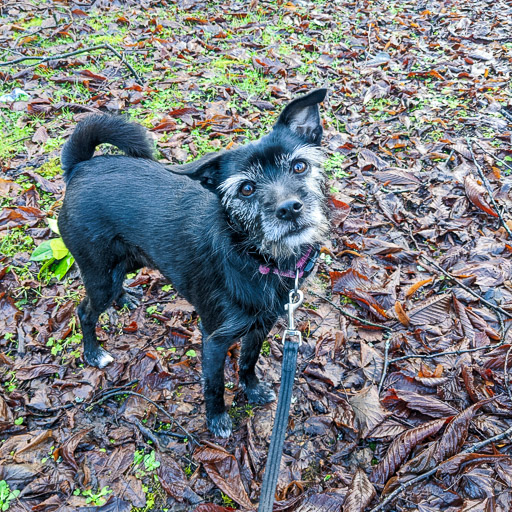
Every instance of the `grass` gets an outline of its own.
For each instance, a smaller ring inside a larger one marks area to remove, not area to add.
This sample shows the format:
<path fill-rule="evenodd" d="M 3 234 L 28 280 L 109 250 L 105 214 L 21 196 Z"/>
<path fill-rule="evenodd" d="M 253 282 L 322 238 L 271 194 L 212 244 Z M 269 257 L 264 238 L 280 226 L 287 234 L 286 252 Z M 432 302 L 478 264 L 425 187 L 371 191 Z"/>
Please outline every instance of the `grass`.
<path fill-rule="evenodd" d="M 28 139 L 32 136 L 34 131 L 30 124 L 23 122 L 26 115 L 22 112 L 14 112 L 3 110 L 0 113 L 0 127 L 3 135 L 0 139 L 0 160 L 7 160 L 19 153 L 25 151 L 24 141 Z"/>
<path fill-rule="evenodd" d="M 0 241 L 0 253 L 8 257 L 12 257 L 19 253 L 26 252 L 30 252 L 36 247 L 33 238 L 29 235 L 26 234 L 26 226 L 9 229 L 7 230 L 5 236 Z"/>

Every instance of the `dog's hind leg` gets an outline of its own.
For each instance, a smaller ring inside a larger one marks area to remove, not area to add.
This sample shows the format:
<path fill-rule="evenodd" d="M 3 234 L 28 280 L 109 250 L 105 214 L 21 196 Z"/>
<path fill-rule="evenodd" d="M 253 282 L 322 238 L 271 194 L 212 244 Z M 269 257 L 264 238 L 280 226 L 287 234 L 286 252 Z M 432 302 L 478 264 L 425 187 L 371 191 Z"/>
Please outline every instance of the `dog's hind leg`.
<path fill-rule="evenodd" d="M 255 325 L 242 339 L 241 348 L 241 352 L 239 360 L 239 379 L 241 387 L 243 388 L 250 403 L 262 405 L 276 400 L 276 394 L 267 384 L 260 382 L 255 372 L 255 368 L 262 346 L 264 340 L 271 328 L 274 322 L 270 323 L 263 325 Z"/>
<path fill-rule="evenodd" d="M 78 311 L 83 334 L 84 350 L 84 357 L 87 363 L 101 369 L 113 361 L 113 357 L 104 349 L 99 344 L 95 331 L 97 322 L 100 315 L 112 303 L 114 299 L 120 295 L 125 274 L 125 266 L 124 262 L 120 262 L 112 269 L 103 268 L 87 265 L 85 273 L 81 266 L 83 280 L 86 288 L 87 294 L 83 301 L 79 304 Z"/>
<path fill-rule="evenodd" d="M 121 308 L 125 306 L 131 310 L 136 309 L 140 304 L 140 296 L 142 296 L 132 289 L 130 289 L 123 287 L 121 293 L 115 300 L 116 304 Z"/>

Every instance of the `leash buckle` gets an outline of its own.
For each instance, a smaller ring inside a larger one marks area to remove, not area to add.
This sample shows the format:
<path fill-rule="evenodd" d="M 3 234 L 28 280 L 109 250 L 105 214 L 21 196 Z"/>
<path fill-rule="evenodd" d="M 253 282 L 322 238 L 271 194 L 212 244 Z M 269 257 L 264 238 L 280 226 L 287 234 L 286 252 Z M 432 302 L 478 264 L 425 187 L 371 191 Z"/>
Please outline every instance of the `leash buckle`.
<path fill-rule="evenodd" d="M 297 337 L 296 343 L 297 342 L 300 346 L 302 342 L 302 335 L 301 331 L 297 330 L 286 329 L 283 334 L 282 340 L 283 344 L 287 341 L 287 338 L 293 337 Z"/>
<path fill-rule="evenodd" d="M 302 304 L 304 299 L 304 295 L 302 291 L 296 288 L 289 291 L 289 300 L 287 304 L 285 304 L 285 308 L 287 311 L 288 321 L 288 325 L 284 332 L 283 339 L 284 344 L 286 337 L 298 337 L 298 343 L 301 344 L 302 340 L 302 336 L 300 331 L 295 328 L 294 313 L 300 306 Z"/>

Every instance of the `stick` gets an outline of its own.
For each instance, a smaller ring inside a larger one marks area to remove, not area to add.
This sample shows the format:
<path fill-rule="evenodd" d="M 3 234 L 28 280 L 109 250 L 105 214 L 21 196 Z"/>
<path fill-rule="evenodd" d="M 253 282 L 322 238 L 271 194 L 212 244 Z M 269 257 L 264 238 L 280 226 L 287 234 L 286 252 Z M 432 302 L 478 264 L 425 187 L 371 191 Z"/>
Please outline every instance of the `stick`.
<path fill-rule="evenodd" d="M 119 58 L 124 65 L 125 65 L 135 78 L 138 84 L 143 86 L 143 82 L 137 73 L 133 68 L 117 50 L 113 48 L 110 44 L 106 43 L 106 44 L 80 49 L 67 53 L 44 57 L 32 56 L 27 56 L 5 62 L 0 63 L 0 67 L 5 66 L 10 66 L 29 60 L 37 60 L 37 65 L 50 61 L 63 59 L 69 57 L 102 49 L 111 51 L 115 56 Z"/>
<path fill-rule="evenodd" d="M 403 484 L 386 498 L 377 506 L 370 510 L 370 512 L 377 512 L 383 509 L 388 504 L 401 494 L 404 491 L 411 486 L 424 480 L 438 471 L 440 464 L 431 470 Z M 459 453 L 473 453 L 490 444 L 500 440 L 512 434 L 512 426 L 502 433 L 475 444 Z"/>
<path fill-rule="evenodd" d="M 106 392 L 103 397 L 89 405 L 86 410 L 91 410 L 94 405 L 100 405 L 109 398 L 118 395 L 122 395 L 126 394 L 139 397 L 147 401 L 153 405 L 160 412 L 167 417 L 180 428 L 188 438 L 198 446 L 200 446 L 199 441 L 174 419 L 168 412 L 155 402 L 142 394 L 131 391 L 126 390 L 124 391 L 120 391 Z"/>
<path fill-rule="evenodd" d="M 512 344 L 511 346 L 508 350 L 506 355 L 504 368 L 505 382 L 505 386 L 510 400 L 512 401 L 512 392 L 510 388 L 510 385 L 508 371 L 508 362 L 510 354 L 512 350 Z"/>
<path fill-rule="evenodd" d="M 108 49 L 116 55 L 121 61 L 130 71 L 134 76 L 136 80 L 139 85 L 143 86 L 143 83 L 141 79 L 137 73 L 124 57 L 108 43 L 105 44 L 105 45 L 107 49 Z"/>
<path fill-rule="evenodd" d="M 480 177 L 486 188 L 490 198 L 491 202 L 493 205 L 501 223 L 501 224 L 507 233 L 510 239 L 512 239 L 512 232 L 506 223 L 496 202 L 493 196 L 492 190 L 489 182 L 485 176 L 481 167 L 477 161 L 474 153 L 472 147 L 471 141 L 467 135 L 466 139 L 468 146 L 474 162 L 477 168 Z"/>
<path fill-rule="evenodd" d="M 485 149 L 475 140 L 472 141 L 485 153 L 493 158 L 497 160 L 510 170 L 512 170 L 512 167 L 503 160 L 495 155 L 492 154 Z"/>
<path fill-rule="evenodd" d="M 490 350 L 498 348 L 504 344 L 505 340 L 504 339 L 497 344 L 491 345 L 493 344 L 480 347 L 469 349 L 450 351 L 440 352 L 429 354 L 416 354 L 403 356 L 389 360 L 390 364 L 404 360 L 417 358 L 422 359 L 434 358 L 449 355 L 458 355 L 475 352 L 483 350 Z"/>
<path fill-rule="evenodd" d="M 389 361 L 389 355 L 390 341 L 389 336 L 387 336 L 385 341 L 384 360 L 381 378 L 379 384 L 378 389 L 378 393 L 380 394 L 390 362 L 394 362 L 393 361 Z"/>
<path fill-rule="evenodd" d="M 500 111 L 503 116 L 510 122 L 512 122 L 512 114 L 511 114 L 504 108 L 503 107 Z"/>
<path fill-rule="evenodd" d="M 40 61 L 36 64 L 39 64 L 53 60 L 57 60 L 80 54 L 97 50 L 102 49 L 107 49 L 106 45 L 98 45 L 96 46 L 90 47 L 77 50 L 67 53 L 44 57 L 38 56 L 25 56 L 18 59 L 13 60 L 0 63 L 0 67 L 4 66 L 8 66 L 29 60 L 36 60 Z"/>

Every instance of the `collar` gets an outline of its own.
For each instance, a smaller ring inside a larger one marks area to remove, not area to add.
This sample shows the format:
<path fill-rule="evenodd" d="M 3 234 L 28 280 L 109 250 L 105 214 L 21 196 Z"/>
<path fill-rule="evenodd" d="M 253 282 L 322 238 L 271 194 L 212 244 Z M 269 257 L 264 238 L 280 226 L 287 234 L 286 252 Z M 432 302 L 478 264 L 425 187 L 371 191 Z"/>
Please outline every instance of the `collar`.
<path fill-rule="evenodd" d="M 282 270 L 276 266 L 260 264 L 259 269 L 260 274 L 266 275 L 270 273 L 276 274 L 283 277 L 291 278 L 295 278 L 296 270 L 299 269 L 299 278 L 301 278 L 308 275 L 312 270 L 320 253 L 319 248 L 310 245 L 306 251 L 296 264 L 295 269 Z"/>

